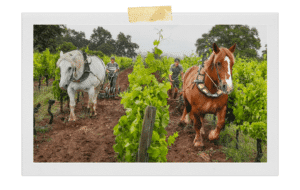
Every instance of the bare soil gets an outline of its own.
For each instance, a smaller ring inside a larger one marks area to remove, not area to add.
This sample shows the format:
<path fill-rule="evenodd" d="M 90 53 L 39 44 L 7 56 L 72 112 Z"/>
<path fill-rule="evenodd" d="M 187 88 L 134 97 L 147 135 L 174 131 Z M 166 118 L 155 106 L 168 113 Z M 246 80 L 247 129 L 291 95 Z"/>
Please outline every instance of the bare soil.
<path fill-rule="evenodd" d="M 97 106 L 97 116 L 89 117 L 86 113 L 86 108 L 88 96 L 85 92 L 84 98 L 80 97 L 80 102 L 76 105 L 75 114 L 77 118 L 77 122 L 68 122 L 69 111 L 67 107 L 63 107 L 65 112 L 55 115 L 51 130 L 44 133 L 38 132 L 37 137 L 34 141 L 34 162 L 117 162 L 116 155 L 113 149 L 115 137 L 113 134 L 113 128 L 118 122 L 120 117 L 125 115 L 125 110 L 122 104 L 120 104 L 121 99 L 119 97 L 114 99 L 98 99 Z M 221 146 L 207 140 L 208 131 L 213 127 L 205 120 L 205 134 L 206 136 L 204 141 L 205 147 L 202 149 L 193 147 L 193 142 L 195 135 L 195 131 L 190 125 L 183 128 L 177 125 L 181 116 L 177 113 L 172 113 L 176 106 L 176 102 L 169 99 L 170 123 L 166 129 L 169 136 L 178 131 L 179 135 L 174 144 L 169 149 L 167 157 L 168 162 L 226 162 L 232 160 L 226 160 L 226 155 L 221 150 Z M 121 87 L 121 91 L 125 90 L 129 87 L 128 76 L 132 71 L 132 68 L 128 68 L 120 73 L 116 84 Z M 49 121 L 45 119 L 38 126 L 45 126 Z"/>

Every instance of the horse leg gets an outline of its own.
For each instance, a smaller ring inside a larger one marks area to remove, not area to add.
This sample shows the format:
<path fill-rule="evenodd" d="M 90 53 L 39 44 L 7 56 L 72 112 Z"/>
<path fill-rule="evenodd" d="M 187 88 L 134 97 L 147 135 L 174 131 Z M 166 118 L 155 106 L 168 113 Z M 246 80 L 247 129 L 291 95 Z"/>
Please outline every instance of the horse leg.
<path fill-rule="evenodd" d="M 209 136 L 209 140 L 214 140 L 219 138 L 219 135 L 222 128 L 224 127 L 225 123 L 226 110 L 226 106 L 223 107 L 225 108 L 222 108 L 219 112 L 218 111 L 216 115 L 218 119 L 217 125 L 215 129 L 210 131 Z"/>
<path fill-rule="evenodd" d="M 202 123 L 200 118 L 205 116 L 193 115 L 192 113 L 191 115 L 194 122 L 194 128 L 196 132 L 196 135 L 194 141 L 194 146 L 197 147 L 203 147 L 204 145 L 203 140 L 201 127 L 202 129 L 202 126 L 203 128 Z"/>
<path fill-rule="evenodd" d="M 188 112 L 189 114 L 191 110 L 191 106 L 189 102 L 184 98 L 185 103 L 185 107 L 180 121 L 178 125 L 181 126 L 183 126 L 187 123 L 185 122 L 187 119 L 188 116 L 189 118 Z"/>
<path fill-rule="evenodd" d="M 93 114 L 94 110 L 92 109 L 92 105 L 94 102 L 95 89 L 92 87 L 88 90 L 89 99 L 88 102 L 88 106 L 87 107 L 89 111 L 91 117 Z"/>
<path fill-rule="evenodd" d="M 178 90 L 177 86 L 176 88 L 175 86 L 174 99 L 176 99 L 177 98 Z"/>
<path fill-rule="evenodd" d="M 76 121 L 75 110 L 75 104 L 76 106 L 75 97 L 75 91 L 70 88 L 68 88 L 68 93 L 70 100 L 70 114 L 69 121 Z"/>
<path fill-rule="evenodd" d="M 95 91 L 93 99 L 93 102 L 94 106 L 93 107 L 94 115 L 97 115 L 96 109 L 97 105 L 97 97 L 101 87 L 100 85 L 96 87 L 95 86 Z"/>
<path fill-rule="evenodd" d="M 179 123 L 178 124 L 179 126 L 184 127 L 186 123 L 185 120 L 186 116 L 188 116 L 187 113 L 187 109 L 185 106 L 183 113 L 183 114 Z"/>
<path fill-rule="evenodd" d="M 191 120 L 189 116 L 189 113 L 187 113 L 185 117 L 185 123 L 187 124 L 191 124 Z"/>

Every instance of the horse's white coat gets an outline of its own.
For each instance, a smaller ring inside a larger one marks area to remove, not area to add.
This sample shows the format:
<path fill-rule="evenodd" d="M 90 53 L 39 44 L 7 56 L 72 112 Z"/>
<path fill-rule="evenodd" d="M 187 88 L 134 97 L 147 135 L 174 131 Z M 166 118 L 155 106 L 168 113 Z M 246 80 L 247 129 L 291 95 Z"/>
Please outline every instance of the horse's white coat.
<path fill-rule="evenodd" d="M 225 61 L 227 61 L 228 65 L 228 73 L 229 77 L 227 80 L 227 76 L 225 79 L 228 87 L 229 88 L 231 89 L 233 87 L 232 80 L 231 71 L 230 73 L 231 69 L 230 71 L 230 60 L 227 55 L 224 60 Z"/>
<path fill-rule="evenodd" d="M 70 106 L 71 110 L 70 115 L 70 119 L 68 120 L 76 120 L 74 112 L 74 109 L 76 104 L 75 99 L 75 95 L 76 91 L 83 91 L 88 92 L 89 96 L 88 109 L 93 102 L 94 106 L 93 107 L 96 114 L 96 112 L 97 96 L 100 90 L 100 85 L 104 84 L 105 74 L 105 65 L 103 61 L 99 58 L 95 56 L 89 56 L 88 58 L 88 62 L 91 62 L 89 66 L 90 66 L 90 71 L 93 73 L 90 73 L 87 79 L 82 82 L 76 82 L 70 81 L 71 75 L 74 69 L 71 64 L 67 61 L 65 60 L 61 62 L 59 66 L 61 70 L 61 80 L 59 85 L 62 89 L 63 88 L 68 84 L 67 91 L 70 98 Z"/>

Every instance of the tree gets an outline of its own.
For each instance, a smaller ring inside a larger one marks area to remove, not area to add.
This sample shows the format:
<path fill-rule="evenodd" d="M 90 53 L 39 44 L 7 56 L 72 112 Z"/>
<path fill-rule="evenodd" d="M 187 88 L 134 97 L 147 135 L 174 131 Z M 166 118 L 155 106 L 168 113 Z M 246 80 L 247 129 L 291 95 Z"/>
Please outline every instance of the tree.
<path fill-rule="evenodd" d="M 74 50 L 75 50 L 78 48 L 75 46 L 70 42 L 64 42 L 63 44 L 59 45 L 57 49 L 55 50 L 59 51 L 63 51 L 64 53 L 67 52 Z"/>
<path fill-rule="evenodd" d="M 127 50 L 127 57 L 128 57 L 132 58 L 137 56 L 137 53 L 134 51 L 139 48 L 138 44 L 134 43 L 130 43 Z"/>
<path fill-rule="evenodd" d="M 246 25 L 216 25 L 210 30 L 208 34 L 203 34 L 201 38 L 197 39 L 195 46 L 198 53 L 201 54 L 210 54 L 209 50 L 214 42 L 219 45 L 217 46 L 222 46 L 227 48 L 232 46 L 235 42 L 237 45 L 235 53 L 240 55 L 242 57 L 258 57 L 257 51 L 261 48 L 260 40 L 257 29 L 253 27 L 253 29 Z"/>
<path fill-rule="evenodd" d="M 70 42 L 79 49 L 83 47 L 86 47 L 89 43 L 89 39 L 88 41 L 85 37 L 85 33 L 81 31 L 78 31 L 80 32 L 70 29 L 66 29 L 66 31 L 63 35 L 63 36 L 58 39 L 59 43 L 59 44 L 63 44 L 65 42 Z"/>
<path fill-rule="evenodd" d="M 102 27 L 98 27 L 98 28 L 93 30 L 93 33 L 90 38 L 90 44 L 89 46 L 90 50 L 99 50 L 103 52 L 104 54 L 109 55 L 114 54 L 115 52 L 115 40 L 112 39 L 112 36 L 110 32 Z"/>
<path fill-rule="evenodd" d="M 51 52 L 55 52 L 56 49 L 58 44 L 57 43 L 57 38 L 61 36 L 62 36 L 65 31 L 66 27 L 63 25 L 34 25 L 34 38 L 33 42 L 34 46 L 34 50 L 36 50 L 40 52 L 45 51 L 47 47 Z"/>
<path fill-rule="evenodd" d="M 110 55 L 115 54 L 116 50 L 116 41 L 113 39 L 109 39 L 111 40 L 107 40 L 107 42 L 100 45 L 96 50 L 99 51 L 103 52 L 105 55 L 112 56 Z"/>
<path fill-rule="evenodd" d="M 267 59 L 267 44 L 265 44 L 265 47 L 266 49 L 262 51 L 262 56 L 264 59 L 264 55 Z"/>
<path fill-rule="evenodd" d="M 120 32 L 117 37 L 116 46 L 117 46 L 116 49 L 116 55 L 121 56 L 125 56 L 126 54 L 126 48 L 128 41 L 127 43 L 127 39 L 124 33 Z"/>
<path fill-rule="evenodd" d="M 210 35 L 204 33 L 202 36 L 202 38 L 197 39 L 195 46 L 196 46 L 196 52 L 198 52 L 199 56 L 204 55 L 204 57 L 208 56 L 205 54 L 209 54 L 211 53 L 210 50 L 212 46 L 213 42 L 213 38 L 209 36 Z"/>
<path fill-rule="evenodd" d="M 139 48 L 138 44 L 131 42 L 131 36 L 129 35 L 125 36 L 125 34 L 121 32 L 120 32 L 117 37 L 116 46 L 116 54 L 119 56 L 125 56 L 133 58 L 133 57 L 137 56 L 137 53 L 135 53 L 135 50 Z"/>

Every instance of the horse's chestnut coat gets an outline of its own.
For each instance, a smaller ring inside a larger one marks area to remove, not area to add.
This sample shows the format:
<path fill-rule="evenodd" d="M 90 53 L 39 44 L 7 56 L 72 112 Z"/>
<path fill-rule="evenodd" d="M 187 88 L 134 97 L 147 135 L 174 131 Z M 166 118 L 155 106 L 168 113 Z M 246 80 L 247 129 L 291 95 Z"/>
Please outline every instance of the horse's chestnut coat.
<path fill-rule="evenodd" d="M 194 66 L 188 69 L 184 76 L 183 91 L 183 97 L 185 102 L 185 106 L 181 120 L 179 124 L 185 124 L 186 116 L 189 112 L 189 117 L 193 121 L 196 134 L 194 141 L 194 146 L 204 146 L 203 139 L 202 137 L 203 133 L 200 133 L 205 114 L 215 114 L 218 118 L 216 129 L 211 131 L 208 136 L 209 140 L 213 140 L 218 139 L 220 131 L 224 127 L 225 123 L 225 118 L 227 106 L 228 94 L 233 90 L 232 79 L 232 68 L 235 60 L 233 54 L 236 47 L 236 43 L 228 49 L 224 48 L 219 48 L 214 42 L 213 47 L 213 52 L 208 60 L 204 63 L 205 79 L 205 85 L 212 95 L 218 90 L 211 80 L 212 79 L 217 86 L 224 90 L 224 94 L 216 98 L 209 97 L 204 94 L 197 88 L 193 88 L 194 83 L 193 83 L 197 76 L 198 71 L 198 67 Z M 219 81 L 217 73 L 217 68 L 219 73 L 220 79 L 222 81 Z M 211 79 L 207 76 L 209 75 Z"/>

